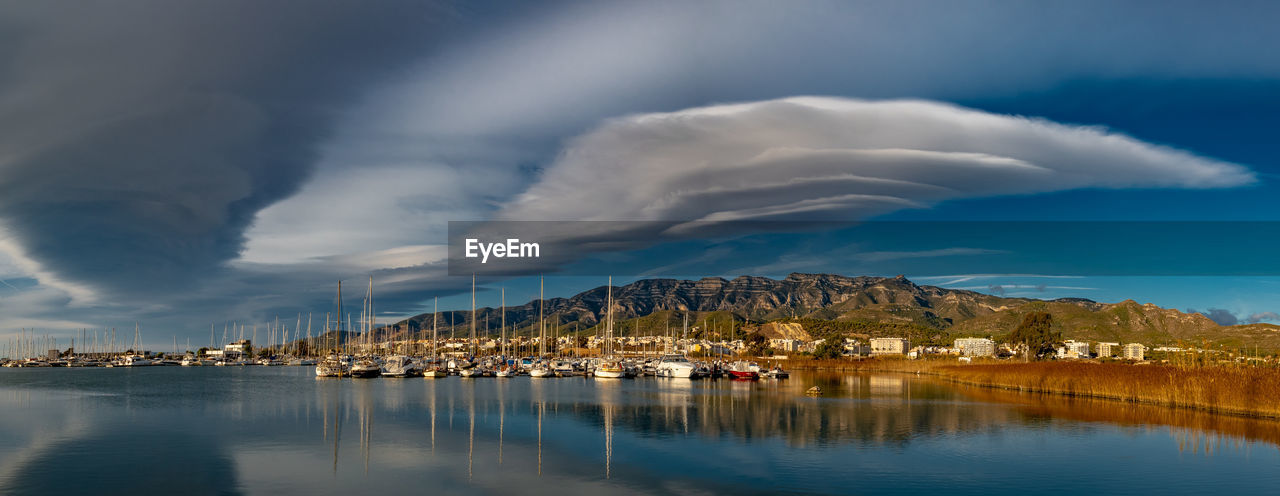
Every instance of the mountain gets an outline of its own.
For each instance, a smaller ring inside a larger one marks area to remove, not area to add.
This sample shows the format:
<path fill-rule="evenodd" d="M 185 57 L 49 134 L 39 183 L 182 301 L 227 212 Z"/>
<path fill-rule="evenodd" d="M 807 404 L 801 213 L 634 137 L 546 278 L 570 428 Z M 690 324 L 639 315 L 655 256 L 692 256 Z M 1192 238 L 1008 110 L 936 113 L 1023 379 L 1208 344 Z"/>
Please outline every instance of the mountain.
<path fill-rule="evenodd" d="M 915 284 L 902 276 L 890 278 L 797 273 L 780 280 L 754 276 L 692 280 L 644 279 L 613 289 L 615 327 L 622 334 L 658 334 L 682 328 L 686 313 L 693 336 L 741 336 L 743 332 L 758 332 L 766 337 L 817 338 L 838 335 L 870 337 L 891 335 L 909 337 L 914 342 L 946 343 L 958 336 L 999 336 L 1012 331 L 1029 311 L 1048 311 L 1065 338 L 1100 341 L 1198 345 L 1210 343 L 1233 347 L 1254 346 L 1280 350 L 1280 327 L 1264 324 L 1222 327 L 1198 313 L 1187 313 L 1128 300 L 1110 305 L 1076 297 L 1053 300 L 1002 297 L 975 292 Z M 546 298 L 544 310 L 549 331 L 592 333 L 605 317 L 606 287 L 601 286 L 567 298 Z M 539 301 L 498 309 L 486 307 L 477 310 L 477 333 L 495 334 L 503 316 L 510 331 L 525 335 L 537 332 Z M 441 312 L 439 323 L 441 333 L 469 334 L 470 311 Z M 430 312 L 397 323 L 401 333 L 430 330 L 433 316 Z"/>
<path fill-rule="evenodd" d="M 911 323 L 919 322 L 934 328 L 947 328 L 956 322 L 1018 306 L 1031 300 L 999 297 L 968 291 L 916 285 L 905 278 L 856 277 L 822 274 L 792 274 L 781 280 L 752 276 L 743 276 L 728 280 L 721 278 L 704 278 L 699 280 L 647 279 L 614 288 L 614 320 L 621 321 L 656 314 L 683 321 L 683 312 L 690 312 L 691 326 L 718 317 L 726 325 L 731 318 L 737 322 L 765 322 L 789 318 L 864 320 Z M 549 325 L 578 324 L 589 328 L 604 320 L 607 287 L 601 286 L 568 298 L 549 298 L 544 302 Z M 520 306 L 508 306 L 504 312 L 507 325 L 525 331 L 538 323 L 538 301 L 532 301 Z M 442 329 L 470 330 L 470 311 L 441 312 L 439 323 Z M 493 329 L 503 316 L 498 310 L 487 307 L 477 310 L 477 327 Z M 400 326 L 413 330 L 431 328 L 433 315 L 428 313 L 402 321 Z"/>

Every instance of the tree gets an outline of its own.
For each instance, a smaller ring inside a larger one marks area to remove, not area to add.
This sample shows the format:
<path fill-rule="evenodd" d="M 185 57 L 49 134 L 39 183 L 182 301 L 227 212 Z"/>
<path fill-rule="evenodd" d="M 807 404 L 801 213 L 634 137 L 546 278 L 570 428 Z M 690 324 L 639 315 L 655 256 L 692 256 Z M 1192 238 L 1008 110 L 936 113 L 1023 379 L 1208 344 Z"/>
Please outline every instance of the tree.
<path fill-rule="evenodd" d="M 1062 340 L 1061 333 L 1052 330 L 1053 324 L 1052 315 L 1046 312 L 1030 312 L 1024 316 L 1023 320 L 1007 338 L 1007 342 L 1024 345 L 1029 356 L 1039 357 L 1045 354 L 1053 352 L 1055 345 Z"/>
<path fill-rule="evenodd" d="M 813 353 L 813 357 L 817 359 L 835 359 L 841 357 L 844 350 L 842 338 L 834 337 L 836 338 L 828 338 L 818 345 Z"/>
<path fill-rule="evenodd" d="M 764 336 L 757 332 L 758 333 L 751 333 L 744 338 L 745 351 L 748 356 L 763 356 L 767 347 L 768 343 L 767 339 Z"/>

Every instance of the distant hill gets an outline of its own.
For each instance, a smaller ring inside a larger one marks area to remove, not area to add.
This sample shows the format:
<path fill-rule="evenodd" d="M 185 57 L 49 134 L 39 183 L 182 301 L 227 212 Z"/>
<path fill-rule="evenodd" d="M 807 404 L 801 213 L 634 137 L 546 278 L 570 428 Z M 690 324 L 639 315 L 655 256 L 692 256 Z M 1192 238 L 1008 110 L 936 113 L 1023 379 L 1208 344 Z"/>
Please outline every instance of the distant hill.
<path fill-rule="evenodd" d="M 1000 297 L 975 292 L 916 285 L 905 278 L 855 277 L 821 274 L 793 274 L 781 280 L 744 275 L 735 279 L 707 278 L 698 280 L 652 279 L 638 281 L 614 288 L 615 322 L 657 314 L 662 318 L 649 324 L 667 326 L 669 318 L 683 322 L 683 313 L 689 312 L 692 326 L 709 327 L 712 320 L 719 320 L 726 329 L 731 316 L 735 321 L 760 323 L 791 318 L 835 319 L 917 323 L 942 330 L 957 322 L 1018 306 L 1032 300 Z M 544 310 L 550 325 L 578 324 L 587 327 L 595 326 L 604 319 L 607 287 L 601 286 L 567 298 L 547 298 Z M 538 301 L 517 306 L 509 306 L 500 314 L 497 309 L 487 307 L 476 310 L 477 328 L 495 328 L 504 314 L 508 326 L 525 332 L 538 324 Z M 441 329 L 470 330 L 470 311 L 441 312 L 439 323 Z M 431 328 L 433 315 L 428 312 L 400 322 L 401 327 L 412 330 Z"/>
<path fill-rule="evenodd" d="M 1222 327 L 1202 315 L 1127 300 L 1113 305 L 1077 298 L 1046 300 L 1002 297 L 975 292 L 915 284 L 902 276 L 893 278 L 796 273 L 779 280 L 754 276 L 692 280 L 648 279 L 613 288 L 615 327 L 620 334 L 658 334 L 682 328 L 687 313 L 692 335 L 712 337 L 758 331 L 767 337 L 818 338 L 838 335 L 871 337 L 888 335 L 908 337 L 914 342 L 948 342 L 957 336 L 997 336 L 1009 333 L 1029 311 L 1046 311 L 1053 314 L 1055 325 L 1066 338 L 1102 341 L 1197 345 L 1207 343 L 1233 347 L 1280 349 L 1280 326 L 1261 324 Z M 589 333 L 605 318 L 606 287 L 601 286 L 567 298 L 547 298 L 545 308 L 548 328 Z M 537 331 L 539 301 L 498 309 L 486 307 L 477 310 L 477 330 L 495 334 L 504 315 L 509 330 L 526 336 Z M 457 332 L 460 337 L 470 332 L 470 311 L 441 312 L 439 323 L 442 333 Z M 430 329 L 433 315 L 428 312 L 397 323 L 402 334 Z"/>

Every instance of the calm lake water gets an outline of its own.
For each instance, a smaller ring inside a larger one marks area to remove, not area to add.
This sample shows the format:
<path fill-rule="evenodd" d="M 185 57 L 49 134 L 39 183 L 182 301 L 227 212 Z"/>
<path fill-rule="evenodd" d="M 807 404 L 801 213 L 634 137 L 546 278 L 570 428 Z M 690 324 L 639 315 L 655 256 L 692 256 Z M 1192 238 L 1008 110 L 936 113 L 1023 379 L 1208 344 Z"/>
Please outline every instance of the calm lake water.
<path fill-rule="evenodd" d="M 1106 402 L 1084 401 L 958 387 L 909 375 L 797 374 L 788 380 L 751 382 L 656 379 L 601 381 L 582 378 L 544 379 L 315 379 L 311 367 L 163 368 L 131 369 L 0 369 L 0 493 L 5 494 L 555 494 L 845 494 L 924 493 L 967 494 L 1086 493 L 1105 494 L 1273 492 L 1280 486 L 1280 423 Z M 803 391 L 816 384 L 828 392 L 821 398 L 805 397 Z"/>

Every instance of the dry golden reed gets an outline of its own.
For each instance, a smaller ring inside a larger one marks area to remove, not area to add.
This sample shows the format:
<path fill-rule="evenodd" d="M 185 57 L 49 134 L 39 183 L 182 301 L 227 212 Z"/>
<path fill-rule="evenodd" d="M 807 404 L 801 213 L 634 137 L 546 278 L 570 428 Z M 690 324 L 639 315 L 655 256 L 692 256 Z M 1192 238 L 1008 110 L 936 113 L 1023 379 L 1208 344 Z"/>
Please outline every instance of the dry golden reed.
<path fill-rule="evenodd" d="M 1269 368 L 1226 366 L 1181 367 L 1162 365 L 1134 365 L 1119 363 L 1054 362 L 951 365 L 932 368 L 931 372 L 960 383 L 1025 391 L 1109 399 L 1253 416 L 1280 417 L 1280 371 Z"/>

